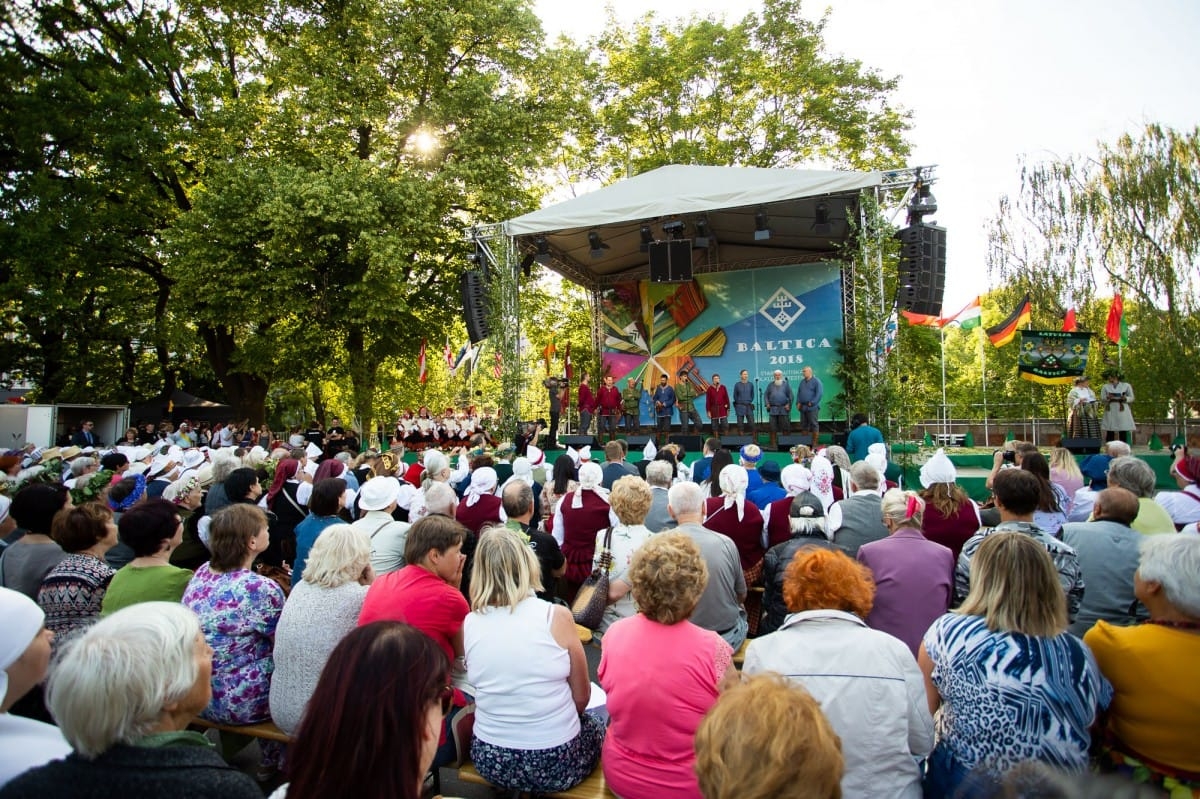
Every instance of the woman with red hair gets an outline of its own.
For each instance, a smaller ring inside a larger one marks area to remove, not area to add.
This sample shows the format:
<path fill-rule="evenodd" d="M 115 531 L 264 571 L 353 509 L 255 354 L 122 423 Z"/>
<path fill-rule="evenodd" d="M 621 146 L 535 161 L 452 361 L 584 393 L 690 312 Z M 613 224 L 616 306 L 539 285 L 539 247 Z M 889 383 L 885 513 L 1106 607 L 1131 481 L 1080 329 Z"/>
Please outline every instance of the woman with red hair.
<path fill-rule="evenodd" d="M 845 796 L 883 795 L 916 799 L 922 796 L 921 776 L 916 762 L 931 750 L 934 740 L 933 722 L 928 706 L 923 677 L 909 648 L 894 636 L 868 628 L 864 620 L 873 607 L 875 588 L 869 569 L 839 551 L 809 546 L 798 552 L 785 572 L 784 597 L 790 612 L 778 631 L 750 642 L 742 671 L 747 674 L 776 671 L 803 686 L 816 698 L 840 739 L 855 743 L 844 750 L 845 770 L 841 785 Z"/>
<path fill-rule="evenodd" d="M 299 491 L 302 481 L 311 482 L 296 458 L 284 458 L 278 462 L 271 485 L 266 494 L 265 506 L 273 515 L 270 528 L 271 548 L 261 556 L 261 561 L 278 567 L 283 561 L 293 562 L 296 554 L 295 527 L 308 516 L 307 498 L 301 498 Z"/>

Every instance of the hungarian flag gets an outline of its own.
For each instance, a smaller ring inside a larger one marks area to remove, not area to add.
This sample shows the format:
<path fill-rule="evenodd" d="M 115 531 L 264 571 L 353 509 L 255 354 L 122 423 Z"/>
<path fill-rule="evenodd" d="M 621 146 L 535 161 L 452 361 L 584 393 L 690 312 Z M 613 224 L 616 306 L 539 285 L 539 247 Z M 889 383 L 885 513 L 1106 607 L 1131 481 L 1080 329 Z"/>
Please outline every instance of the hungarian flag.
<path fill-rule="evenodd" d="M 1063 324 L 1062 331 L 1065 332 L 1074 332 L 1077 330 L 1076 315 L 1076 311 L 1074 308 L 1070 308 L 1066 313 Z"/>
<path fill-rule="evenodd" d="M 571 346 L 569 341 L 566 346 L 564 358 L 564 373 L 568 380 L 573 379 L 573 367 L 571 361 L 570 352 Z"/>
<path fill-rule="evenodd" d="M 1106 324 L 1106 335 L 1109 340 L 1121 347 L 1128 346 L 1128 328 L 1124 319 L 1123 308 L 1123 300 L 1120 294 L 1115 294 L 1111 304 Z"/>
<path fill-rule="evenodd" d="M 969 330 L 979 326 L 981 319 L 981 309 L 980 298 L 977 296 L 955 315 L 946 317 L 918 314 L 902 310 L 901 314 L 910 325 L 925 326 L 943 328 L 953 322 L 958 322 L 962 329 Z"/>
<path fill-rule="evenodd" d="M 423 384 L 427 382 L 427 344 L 425 339 L 422 339 L 418 357 L 419 371 L 419 381 Z"/>
<path fill-rule="evenodd" d="M 551 371 L 551 361 L 556 352 L 556 347 L 553 338 L 544 349 L 542 352 L 545 364 L 546 374 L 549 375 Z"/>
<path fill-rule="evenodd" d="M 1026 293 L 1014 311 L 1004 320 L 999 324 L 986 329 L 986 333 L 994 346 L 1001 347 L 1012 341 L 1021 326 L 1029 323 L 1031 318 L 1031 299 L 1030 294 Z"/>
<path fill-rule="evenodd" d="M 949 321 L 957 321 L 963 330 L 971 330 L 981 325 L 981 304 L 980 297 L 976 296 L 966 307 Z"/>

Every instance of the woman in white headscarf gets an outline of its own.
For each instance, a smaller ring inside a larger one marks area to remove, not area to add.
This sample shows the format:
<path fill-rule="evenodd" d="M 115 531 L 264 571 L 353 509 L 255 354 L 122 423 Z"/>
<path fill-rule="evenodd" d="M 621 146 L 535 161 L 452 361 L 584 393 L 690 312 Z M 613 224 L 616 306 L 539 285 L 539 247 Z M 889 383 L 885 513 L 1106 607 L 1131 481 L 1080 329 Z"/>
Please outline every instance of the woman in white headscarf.
<path fill-rule="evenodd" d="M 965 541 L 977 532 L 982 525 L 978 507 L 956 482 L 956 468 L 940 447 L 936 453 L 920 468 L 920 480 L 924 489 L 919 495 L 926 503 L 921 530 L 926 538 L 949 548 L 957 559 Z"/>
<path fill-rule="evenodd" d="M 721 469 L 718 480 L 722 493 L 720 497 L 709 498 L 706 502 L 706 518 L 703 524 L 705 528 L 727 535 L 736 545 L 748 590 L 762 584 L 763 557 L 766 551 L 764 536 L 764 519 L 758 507 L 745 496 L 748 483 L 748 475 L 744 467 L 734 464 Z M 750 591 L 745 602 L 749 624 L 749 635 L 754 635 L 757 631 L 761 607 L 761 593 Z"/>
<path fill-rule="evenodd" d="M 503 525 L 507 520 L 500 497 L 495 495 L 498 479 L 495 469 L 489 466 L 480 466 L 471 472 L 470 482 L 464 494 L 463 501 L 459 502 L 455 511 L 455 519 L 469 531 L 464 537 L 462 552 L 467 558 L 463 571 L 461 590 L 468 597 L 475 549 L 478 537 L 485 526 L 493 524 Z"/>
<path fill-rule="evenodd" d="M 552 528 L 554 538 L 558 541 L 567 562 L 565 576 L 568 598 L 572 599 L 582 581 L 591 573 L 597 533 L 610 526 L 614 526 L 619 522 L 609 504 L 607 491 L 602 487 L 603 471 L 599 464 L 588 461 L 580 466 L 578 476 L 579 484 L 577 488 L 562 497 L 554 514 Z"/>
<path fill-rule="evenodd" d="M 876 469 L 880 476 L 880 483 L 878 490 L 881 496 L 891 487 L 896 487 L 896 485 L 888 483 L 885 476 L 888 465 L 886 445 L 881 443 L 873 443 L 868 448 L 868 453 L 864 459 Z"/>
<path fill-rule="evenodd" d="M 812 472 L 801 464 L 791 464 L 782 470 L 781 483 L 788 492 L 788 497 L 771 504 L 763 510 L 765 528 L 769 547 L 763 559 L 764 608 L 765 614 L 758 631 L 761 636 L 776 631 L 789 613 L 782 593 L 786 567 L 801 548 L 813 545 L 834 548 L 826 533 L 826 521 L 822 500 L 812 492 Z"/>
<path fill-rule="evenodd" d="M 53 635 L 44 625 L 44 613 L 34 601 L 20 592 L 0 587 L 0 787 L 23 771 L 69 755 L 72 749 L 57 727 L 39 721 L 9 714 L 9 709 L 45 678 L 49 663 Z"/>
<path fill-rule="evenodd" d="M 822 450 L 813 456 L 810 467 L 812 475 L 811 492 L 820 499 L 823 507 L 824 513 L 828 515 L 829 510 L 835 500 L 834 489 L 834 466 Z"/>

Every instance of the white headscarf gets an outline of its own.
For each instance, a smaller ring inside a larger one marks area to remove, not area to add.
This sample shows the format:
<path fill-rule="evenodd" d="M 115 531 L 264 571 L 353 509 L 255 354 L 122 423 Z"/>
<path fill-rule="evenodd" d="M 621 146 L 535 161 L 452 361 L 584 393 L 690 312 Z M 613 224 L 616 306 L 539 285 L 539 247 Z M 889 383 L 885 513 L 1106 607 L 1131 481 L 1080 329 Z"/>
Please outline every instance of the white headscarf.
<path fill-rule="evenodd" d="M 654 460 L 657 454 L 657 449 L 653 440 L 652 439 L 647 441 L 643 451 L 643 460 L 650 461 Z"/>
<path fill-rule="evenodd" d="M 39 634 L 44 624 L 44 613 L 37 603 L 24 594 L 14 590 L 0 587 L 0 698 L 7 693 L 8 680 L 7 669 L 20 658 Z"/>
<path fill-rule="evenodd" d="M 577 510 L 583 506 L 583 491 L 590 490 L 604 498 L 608 493 L 600 486 L 603 481 L 603 469 L 598 463 L 586 462 L 579 469 L 578 475 L 579 485 L 573 496 L 571 507 Z"/>
<path fill-rule="evenodd" d="M 513 473 L 500 488 L 496 492 L 498 496 L 502 495 L 505 488 L 510 484 L 517 482 L 523 482 L 533 489 L 535 482 L 533 476 L 533 470 L 529 459 L 523 456 L 515 458 L 512 465 Z"/>
<path fill-rule="evenodd" d="M 800 464 L 791 464 L 784 467 L 781 473 L 780 482 L 789 495 L 793 497 L 810 490 L 812 485 L 812 473 L 808 468 Z"/>
<path fill-rule="evenodd" d="M 811 462 L 811 473 L 812 484 L 810 489 L 821 501 L 826 515 L 834 501 L 833 486 L 833 468 L 832 464 L 822 451 L 814 456 Z"/>
<path fill-rule="evenodd" d="M 955 467 L 941 447 L 936 452 L 920 469 L 920 480 L 923 487 L 928 488 L 935 484 L 942 483 L 955 483 L 957 476 Z"/>
<path fill-rule="evenodd" d="M 881 495 L 887 491 L 885 474 L 887 469 L 886 445 L 881 443 L 874 443 L 868 446 L 868 454 L 863 459 L 869 464 L 874 467 L 880 476 L 879 492 Z"/>
<path fill-rule="evenodd" d="M 481 495 L 493 493 L 498 481 L 498 477 L 494 467 L 478 467 L 472 472 L 470 484 L 465 492 L 466 498 L 466 504 L 469 508 L 478 502 Z"/>
<path fill-rule="evenodd" d="M 748 484 L 748 475 L 744 467 L 733 464 L 721 469 L 719 477 L 719 483 L 724 499 L 723 508 L 728 509 L 736 504 L 739 522 L 744 519 L 745 494 Z"/>

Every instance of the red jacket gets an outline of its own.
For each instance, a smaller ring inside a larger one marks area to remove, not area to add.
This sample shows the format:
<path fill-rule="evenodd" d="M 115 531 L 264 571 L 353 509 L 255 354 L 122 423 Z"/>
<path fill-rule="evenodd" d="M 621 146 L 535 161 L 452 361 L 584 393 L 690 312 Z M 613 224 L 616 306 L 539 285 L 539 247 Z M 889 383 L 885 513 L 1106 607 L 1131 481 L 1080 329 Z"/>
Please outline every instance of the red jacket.
<path fill-rule="evenodd" d="M 585 384 L 581 384 L 578 391 L 578 406 L 580 411 L 586 411 L 590 413 L 594 412 L 596 408 L 596 400 L 589 386 Z"/>
<path fill-rule="evenodd" d="M 710 419 L 716 418 L 717 419 L 728 418 L 730 409 L 730 399 L 725 385 L 717 386 L 710 385 L 706 392 L 706 413 Z"/>
<path fill-rule="evenodd" d="M 623 405 L 620 391 L 614 386 L 602 386 L 598 389 L 597 396 L 597 404 L 600 410 L 601 415 L 615 415 L 621 413 Z"/>

